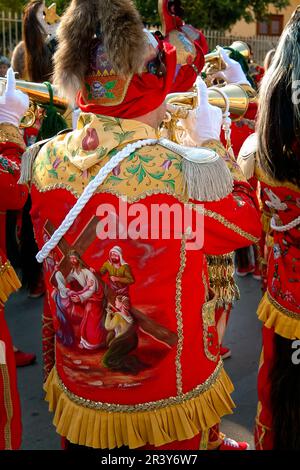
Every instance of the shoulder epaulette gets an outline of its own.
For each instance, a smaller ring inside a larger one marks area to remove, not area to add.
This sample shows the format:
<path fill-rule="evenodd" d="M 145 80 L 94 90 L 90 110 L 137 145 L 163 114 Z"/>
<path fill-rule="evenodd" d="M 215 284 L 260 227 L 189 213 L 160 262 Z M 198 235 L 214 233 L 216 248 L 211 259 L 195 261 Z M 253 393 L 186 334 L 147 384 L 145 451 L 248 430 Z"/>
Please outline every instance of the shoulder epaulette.
<path fill-rule="evenodd" d="M 33 166 L 38 154 L 44 145 L 51 141 L 54 137 L 47 139 L 43 140 L 36 143 L 27 148 L 27 150 L 23 153 L 21 161 L 21 172 L 20 177 L 18 183 L 21 184 L 27 184 L 31 182 L 32 176 Z M 56 135 L 61 135 L 69 132 L 73 129 L 65 129 Z"/>
<path fill-rule="evenodd" d="M 182 166 L 185 188 L 190 199 L 201 201 L 216 201 L 226 197 L 233 191 L 233 179 L 229 169 L 223 159 L 214 151 L 204 147 L 185 147 L 172 142 L 166 139 L 160 139 L 159 143 L 164 147 L 174 152 L 183 158 Z"/>

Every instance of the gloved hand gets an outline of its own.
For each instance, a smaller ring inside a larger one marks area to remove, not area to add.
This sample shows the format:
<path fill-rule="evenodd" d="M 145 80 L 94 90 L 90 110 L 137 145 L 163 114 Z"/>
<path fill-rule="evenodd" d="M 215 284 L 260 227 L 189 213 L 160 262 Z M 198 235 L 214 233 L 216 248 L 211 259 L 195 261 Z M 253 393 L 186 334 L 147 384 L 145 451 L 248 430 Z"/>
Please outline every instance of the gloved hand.
<path fill-rule="evenodd" d="M 188 117 L 185 119 L 180 121 L 181 126 L 184 128 L 186 136 L 183 141 L 183 145 L 192 146 L 201 146 L 205 141 L 214 139 L 215 140 L 220 140 L 220 136 L 223 117 L 222 116 L 222 111 L 218 107 L 211 105 L 208 101 L 208 90 L 206 85 L 202 78 L 198 77 L 196 82 L 196 86 L 198 95 L 198 107 L 194 110 L 189 111 Z"/>
<path fill-rule="evenodd" d="M 16 84 L 15 75 L 13 69 L 9 68 L 7 72 L 7 80 L 6 89 L 4 93 L 0 98 L 0 123 L 8 123 L 18 127 L 22 118 L 29 107 L 29 97 L 25 94 L 19 90 L 16 90 Z"/>
<path fill-rule="evenodd" d="M 223 48 L 217 45 L 217 49 L 226 65 L 226 69 L 213 75 L 215 77 L 224 79 L 228 84 L 233 83 L 242 83 L 246 84 L 249 83 L 244 72 L 243 71 L 241 65 L 236 61 L 230 58 L 229 56 Z"/>

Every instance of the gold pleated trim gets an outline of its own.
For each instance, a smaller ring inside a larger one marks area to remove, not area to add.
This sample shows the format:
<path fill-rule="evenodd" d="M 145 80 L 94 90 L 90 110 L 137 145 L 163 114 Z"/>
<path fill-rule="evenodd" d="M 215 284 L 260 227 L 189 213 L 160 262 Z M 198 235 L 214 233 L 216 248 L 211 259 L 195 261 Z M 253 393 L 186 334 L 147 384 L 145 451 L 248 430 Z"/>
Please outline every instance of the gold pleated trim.
<path fill-rule="evenodd" d="M 21 287 L 21 283 L 10 263 L 6 261 L 6 263 L 0 266 L 0 305 L 3 306 L 8 299 L 10 295 Z"/>
<path fill-rule="evenodd" d="M 275 332 L 276 333 L 283 337 L 291 340 L 300 338 L 300 315 L 285 308 L 273 299 L 268 291 L 264 296 L 259 305 L 257 315 L 258 313 L 258 318 L 262 321 L 267 328 L 274 328 Z"/>
<path fill-rule="evenodd" d="M 211 384 L 209 388 L 205 386 L 202 392 L 193 398 L 173 404 L 174 398 L 170 400 L 170 405 L 147 411 L 109 411 L 105 409 L 100 409 L 102 404 L 97 402 L 86 401 L 89 407 L 79 404 L 81 400 L 78 396 L 76 402 L 71 397 L 77 397 L 62 387 L 56 369 L 53 369 L 44 387 L 50 411 L 54 412 L 54 424 L 58 433 L 62 436 L 67 438 L 71 443 L 94 448 L 111 449 L 125 445 L 132 449 L 148 444 L 159 446 L 175 441 L 182 441 L 192 438 L 201 432 L 209 429 L 219 423 L 223 415 L 230 414 L 235 406 L 230 396 L 234 389 L 231 381 L 222 367 L 214 382 L 208 380 Z M 96 407 L 92 407 L 93 402 Z M 132 405 L 127 408 L 132 409 Z"/>

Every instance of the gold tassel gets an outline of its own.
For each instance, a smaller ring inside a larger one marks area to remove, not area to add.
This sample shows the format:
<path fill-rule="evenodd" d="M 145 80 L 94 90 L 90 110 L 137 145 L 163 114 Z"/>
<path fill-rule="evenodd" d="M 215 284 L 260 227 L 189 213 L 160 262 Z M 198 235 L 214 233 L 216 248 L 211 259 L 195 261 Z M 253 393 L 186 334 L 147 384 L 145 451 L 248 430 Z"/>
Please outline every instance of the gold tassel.
<path fill-rule="evenodd" d="M 19 289 L 21 285 L 20 281 L 10 263 L 7 262 L 0 267 L 0 305 L 3 306 L 6 302 L 11 294 Z"/>
<path fill-rule="evenodd" d="M 226 255 L 214 256 L 208 255 L 207 258 L 209 275 L 211 288 L 215 291 L 217 298 L 217 307 L 224 307 L 228 305 L 228 304 L 232 304 L 235 300 L 239 300 L 240 296 L 239 290 L 234 280 L 234 253 L 224 254 Z"/>

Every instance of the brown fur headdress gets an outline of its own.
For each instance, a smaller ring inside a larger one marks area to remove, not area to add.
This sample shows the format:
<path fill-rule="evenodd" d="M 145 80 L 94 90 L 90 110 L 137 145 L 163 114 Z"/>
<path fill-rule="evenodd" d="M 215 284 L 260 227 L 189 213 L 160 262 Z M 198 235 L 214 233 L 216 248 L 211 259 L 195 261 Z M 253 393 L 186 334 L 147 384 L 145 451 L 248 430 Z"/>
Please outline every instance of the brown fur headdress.
<path fill-rule="evenodd" d="M 64 96 L 74 103 L 76 94 L 81 89 L 85 75 L 89 67 L 91 45 L 96 33 L 100 31 L 108 57 L 116 73 L 125 76 L 141 72 L 144 64 L 144 58 L 147 53 L 147 43 L 143 28 L 143 24 L 139 14 L 131 0 L 73 0 L 63 17 L 58 32 L 59 46 L 54 58 L 55 65 L 54 82 Z"/>

